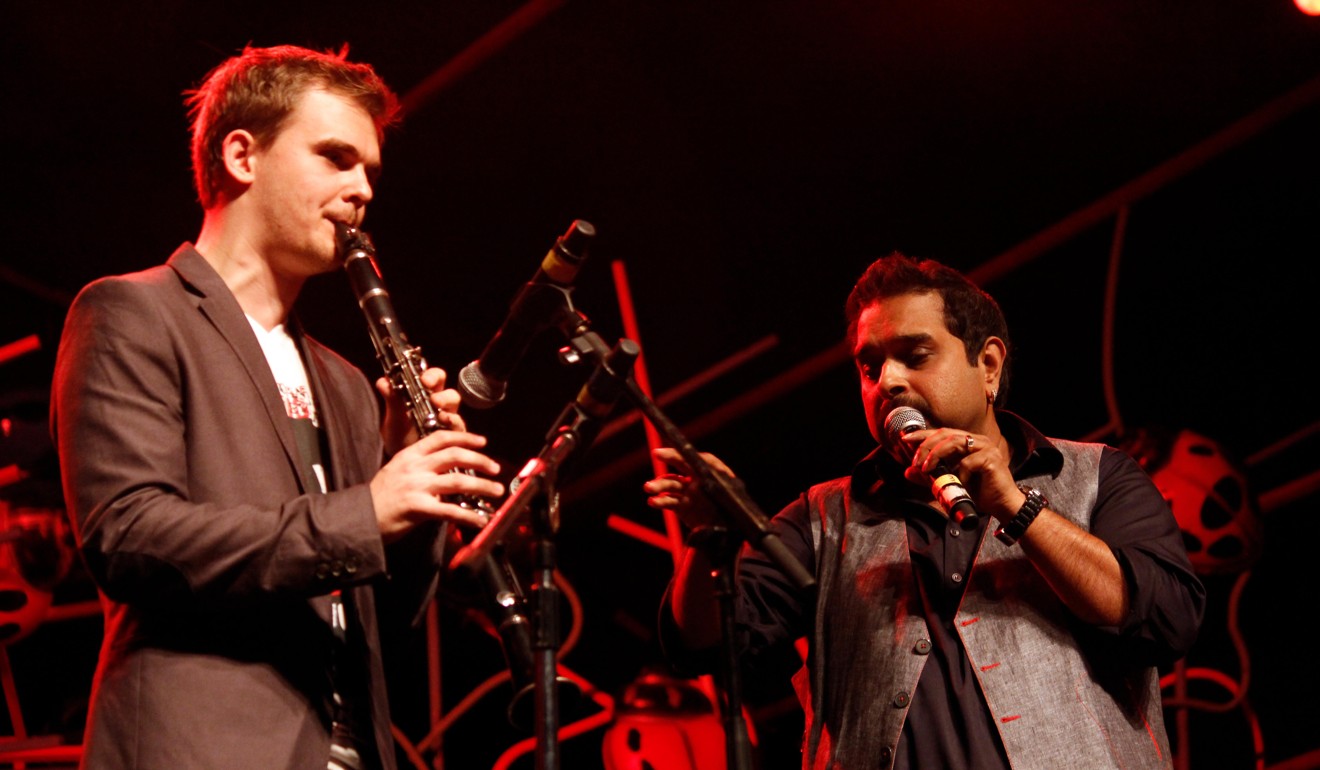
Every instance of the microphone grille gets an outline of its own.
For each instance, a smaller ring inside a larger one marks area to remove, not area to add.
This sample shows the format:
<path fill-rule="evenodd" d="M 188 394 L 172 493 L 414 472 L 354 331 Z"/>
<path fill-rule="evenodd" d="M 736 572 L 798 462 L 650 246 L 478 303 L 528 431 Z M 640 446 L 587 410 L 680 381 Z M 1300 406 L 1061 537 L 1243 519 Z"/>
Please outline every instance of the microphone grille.
<path fill-rule="evenodd" d="M 885 419 L 884 430 L 886 435 L 894 446 L 901 446 L 900 438 L 911 431 L 924 429 L 928 426 L 924 415 L 916 409 L 911 407 L 898 407 L 891 411 Z"/>
<path fill-rule="evenodd" d="M 506 384 L 487 378 L 480 370 L 478 361 L 473 361 L 459 371 L 456 385 L 464 404 L 471 408 L 484 409 L 492 408 L 504 399 L 506 388 Z"/>

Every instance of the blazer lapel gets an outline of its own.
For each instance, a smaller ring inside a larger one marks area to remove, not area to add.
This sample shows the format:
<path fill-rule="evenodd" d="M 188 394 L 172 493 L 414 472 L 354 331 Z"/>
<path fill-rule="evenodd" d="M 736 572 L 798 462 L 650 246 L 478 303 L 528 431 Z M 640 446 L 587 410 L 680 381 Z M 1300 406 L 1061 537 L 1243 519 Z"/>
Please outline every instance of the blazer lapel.
<path fill-rule="evenodd" d="M 350 459 L 348 448 L 352 445 L 351 437 L 346 433 L 348 421 L 337 416 L 345 407 L 343 397 L 336 388 L 337 383 L 329 375 L 314 346 L 309 343 L 296 317 L 290 316 L 287 326 L 297 345 L 304 362 L 325 442 L 325 450 L 329 454 L 324 459 L 328 489 L 341 489 L 357 481 L 346 481 L 345 475 Z"/>
<path fill-rule="evenodd" d="M 206 260 L 189 244 L 184 244 L 168 259 L 168 264 L 192 290 L 199 310 L 227 342 L 241 363 L 269 418 L 274 432 L 281 444 L 302 492 L 309 491 L 304 478 L 295 435 L 269 365 L 247 318 L 229 288 Z"/>

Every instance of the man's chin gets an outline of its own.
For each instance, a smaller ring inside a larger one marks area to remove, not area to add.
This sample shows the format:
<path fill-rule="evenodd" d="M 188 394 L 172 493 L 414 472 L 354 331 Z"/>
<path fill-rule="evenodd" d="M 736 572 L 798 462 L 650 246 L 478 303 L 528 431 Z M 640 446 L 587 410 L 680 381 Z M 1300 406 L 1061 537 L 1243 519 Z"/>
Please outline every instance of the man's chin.
<path fill-rule="evenodd" d="M 336 271 L 343 267 L 343 261 L 338 252 L 337 248 L 332 244 L 325 244 L 318 241 L 313 247 L 306 250 L 299 261 L 300 271 L 304 272 L 304 278 Z"/>

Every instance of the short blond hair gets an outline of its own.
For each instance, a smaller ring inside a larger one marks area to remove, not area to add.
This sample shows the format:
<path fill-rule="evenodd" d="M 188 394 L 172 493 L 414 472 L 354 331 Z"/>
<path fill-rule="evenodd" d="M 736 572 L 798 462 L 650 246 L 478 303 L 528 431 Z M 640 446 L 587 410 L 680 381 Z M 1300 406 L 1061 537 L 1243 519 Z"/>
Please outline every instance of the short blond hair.
<path fill-rule="evenodd" d="M 222 142 L 234 130 L 243 129 L 251 132 L 260 146 L 273 140 L 308 88 L 321 88 L 354 101 L 372 117 L 382 142 L 386 128 L 398 121 L 399 100 L 369 64 L 348 62 L 346 44 L 337 52 L 319 52 L 297 46 L 245 47 L 241 53 L 222 62 L 207 74 L 199 87 L 184 92 L 191 122 L 191 155 L 195 189 L 203 208 L 213 207 L 223 178 Z"/>

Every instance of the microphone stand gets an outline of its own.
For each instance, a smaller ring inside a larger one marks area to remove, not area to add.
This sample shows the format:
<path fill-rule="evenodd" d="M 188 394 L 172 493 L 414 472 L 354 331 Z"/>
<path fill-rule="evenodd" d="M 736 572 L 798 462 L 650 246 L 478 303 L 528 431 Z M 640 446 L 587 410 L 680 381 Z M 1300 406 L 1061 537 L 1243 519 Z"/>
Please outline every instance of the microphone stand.
<path fill-rule="evenodd" d="M 702 549 L 711 557 L 721 624 L 721 664 L 717 684 L 721 690 L 722 720 L 725 726 L 726 762 L 729 770 L 751 770 L 748 735 L 742 712 L 740 668 L 735 640 L 734 601 L 736 597 L 735 566 L 739 543 L 745 539 L 771 558 L 799 588 L 811 588 L 816 581 L 769 527 L 768 519 L 748 496 L 741 480 L 716 472 L 657 405 L 630 379 L 627 385 L 627 394 L 652 424 L 681 455 L 706 495 L 725 516 L 725 526 L 711 527 L 693 532 L 693 546 Z"/>
<path fill-rule="evenodd" d="M 734 630 L 735 567 L 737 551 L 742 538 L 751 542 L 776 562 L 800 588 L 814 586 L 814 578 L 769 528 L 767 518 L 748 497 L 741 480 L 716 472 L 674 424 L 639 387 L 629 372 L 638 353 L 636 343 L 625 339 L 606 357 L 604 346 L 594 332 L 586 331 L 572 339 L 564 360 L 575 363 L 585 354 L 598 359 L 596 372 L 547 437 L 548 445 L 511 483 L 512 493 L 489 523 L 451 562 L 451 569 L 482 559 L 512 531 L 533 498 L 549 495 L 551 501 L 558 501 L 552 489 L 556 476 L 575 449 L 588 447 L 599 429 L 599 422 L 622 394 L 635 403 L 684 458 L 705 493 L 725 515 L 727 525 L 694 533 L 694 547 L 710 547 L 721 618 L 721 665 L 718 680 L 726 746 L 726 763 L 729 770 L 751 770 L 749 741 L 741 703 L 741 684 Z M 536 550 L 540 577 L 536 583 L 538 627 L 536 648 L 542 662 L 537 672 L 537 740 L 546 753 L 536 770 L 552 770 L 557 767 L 556 722 L 553 688 L 543 684 L 553 680 L 555 666 L 552 649 L 558 634 L 550 636 L 547 626 L 555 624 L 557 605 L 549 601 L 558 595 L 550 579 L 554 555 L 552 538 L 542 537 Z M 540 536 L 553 530 L 557 515 L 553 502 L 548 516 L 537 522 Z M 581 405 L 584 401 L 608 404 L 592 421 Z M 604 394 L 584 399 L 595 381 L 606 383 L 596 389 Z M 623 367 L 612 359 L 627 358 Z"/>
<path fill-rule="evenodd" d="M 722 525 L 695 529 L 689 537 L 688 544 L 705 553 L 711 562 L 715 586 L 714 593 L 718 602 L 721 631 L 721 644 L 720 667 L 717 673 L 717 701 L 725 736 L 726 766 L 732 770 L 748 770 L 752 767 L 747 726 L 742 717 L 741 676 L 735 643 L 735 602 L 736 598 L 735 567 L 741 539 Z"/>
<path fill-rule="evenodd" d="M 749 497 L 741 480 L 716 472 L 678 428 L 631 378 L 631 359 L 626 373 L 611 376 L 611 388 L 622 386 L 622 395 L 627 396 L 664 437 L 667 443 L 678 451 L 692 471 L 703 491 L 741 534 L 765 553 L 801 588 L 814 587 L 815 579 L 788 550 L 769 528 L 768 518 Z M 578 363 L 585 356 L 594 359 L 598 366 L 612 371 L 606 359 L 613 354 L 591 328 L 588 318 L 573 305 L 570 288 L 553 286 L 537 300 L 546 303 L 542 311 L 569 341 L 569 346 L 561 352 L 561 359 L 568 364 Z M 621 345 L 625 342 L 636 351 L 636 342 L 622 339 Z"/>
<path fill-rule="evenodd" d="M 556 653 L 559 643 L 559 591 L 552 578 L 556 565 L 555 533 L 559 522 L 557 482 L 575 458 L 590 448 L 600 430 L 602 421 L 616 404 L 640 351 L 635 341 L 621 338 L 613 350 L 599 356 L 596 368 L 573 402 L 566 407 L 547 436 L 542 452 L 526 464 L 510 485 L 511 493 L 487 525 L 451 559 L 449 570 L 476 570 L 513 530 L 522 518 L 530 517 L 535 538 L 534 578 L 536 631 L 533 647 L 535 700 L 535 735 L 538 748 L 536 770 L 556 770 L 559 766 L 558 734 L 559 714 Z M 593 332 L 586 332 L 576 348 L 599 353 L 607 348 Z"/>
<path fill-rule="evenodd" d="M 740 670 L 734 632 L 735 568 L 738 547 L 742 539 L 749 541 L 774 561 L 799 588 L 808 589 L 817 582 L 769 527 L 769 521 L 747 494 L 742 481 L 715 471 L 677 427 L 630 376 L 624 384 L 625 394 L 684 459 L 705 494 L 725 516 L 725 525 L 694 533 L 695 547 L 708 547 L 714 572 L 721 625 L 721 666 L 717 683 L 721 690 L 722 720 L 725 726 L 726 762 L 728 770 L 752 770 L 746 725 L 742 717 Z M 578 318 L 578 324 L 585 324 L 585 319 Z"/>
<path fill-rule="evenodd" d="M 553 624 L 557 606 L 544 604 L 547 597 L 555 595 L 545 562 L 553 565 L 554 551 L 551 537 L 557 517 L 557 494 L 553 489 L 554 477 L 577 447 L 588 448 L 600 430 L 599 422 L 622 395 L 626 395 L 684 459 L 706 496 L 713 501 L 729 526 L 712 528 L 712 536 L 722 539 L 713 559 L 721 619 L 721 673 L 718 685 L 723 691 L 727 770 L 751 770 L 746 727 L 741 714 L 741 683 L 734 637 L 734 569 L 739 538 L 747 540 L 772 559 L 799 588 L 810 588 L 817 582 L 769 528 L 769 519 L 750 499 L 741 480 L 716 472 L 682 433 L 631 377 L 631 366 L 640 352 L 636 343 L 624 338 L 612 352 L 591 329 L 587 317 L 574 307 L 568 288 L 556 287 L 556 292 L 545 292 L 540 300 L 559 305 L 543 311 L 570 341 L 560 358 L 571 365 L 590 355 L 597 363 L 596 371 L 547 437 L 547 447 L 523 469 L 511 485 L 511 495 L 485 528 L 451 560 L 451 569 L 468 565 L 485 556 L 507 536 L 534 496 L 547 492 L 551 510 L 540 516 L 543 539 L 536 555 L 541 575 L 537 586 L 540 625 Z M 537 770 L 556 770 L 558 761 L 554 688 L 544 684 L 553 681 L 555 665 L 551 649 L 558 638 L 538 633 L 537 647 L 543 662 L 538 670 L 537 739 L 548 754 L 538 759 Z"/>

